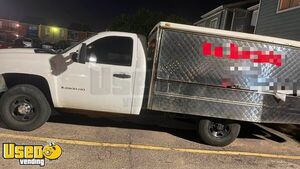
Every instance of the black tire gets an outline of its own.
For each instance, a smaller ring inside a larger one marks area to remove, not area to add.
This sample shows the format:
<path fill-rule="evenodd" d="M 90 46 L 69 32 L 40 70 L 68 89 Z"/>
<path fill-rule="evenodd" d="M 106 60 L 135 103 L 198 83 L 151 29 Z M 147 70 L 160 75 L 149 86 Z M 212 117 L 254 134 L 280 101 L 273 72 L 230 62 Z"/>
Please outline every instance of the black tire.
<path fill-rule="evenodd" d="M 0 116 L 3 123 L 10 129 L 21 131 L 31 131 L 36 129 L 42 126 L 49 118 L 51 114 L 51 108 L 45 96 L 39 89 L 34 86 L 30 85 L 18 85 L 13 87 L 4 93 L 0 99 Z"/>
<path fill-rule="evenodd" d="M 238 137 L 240 130 L 240 124 L 237 123 L 224 120 L 212 119 L 213 120 L 203 119 L 199 121 L 198 129 L 198 133 L 200 138 L 203 143 L 213 146 L 217 146 L 222 147 L 226 146 L 230 144 Z"/>

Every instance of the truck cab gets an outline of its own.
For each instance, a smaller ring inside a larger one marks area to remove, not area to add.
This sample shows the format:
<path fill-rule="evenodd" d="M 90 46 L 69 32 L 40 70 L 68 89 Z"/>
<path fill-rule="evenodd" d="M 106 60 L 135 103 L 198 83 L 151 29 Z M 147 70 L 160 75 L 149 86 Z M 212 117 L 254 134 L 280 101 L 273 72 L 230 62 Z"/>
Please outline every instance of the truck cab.
<path fill-rule="evenodd" d="M 8 49 L 0 50 L 0 62 L 2 65 L 0 68 L 0 90 L 1 98 L 0 102 L 1 108 L 0 113 L 9 128 L 17 130 L 32 130 L 37 128 L 47 121 L 51 113 L 51 108 L 61 108 L 129 114 L 139 114 L 141 110 L 143 101 L 146 75 L 146 38 L 137 34 L 121 32 L 102 32 L 87 39 L 61 52 L 56 52 L 49 50 L 27 49 Z"/>
<path fill-rule="evenodd" d="M 63 107 L 86 110 L 112 112 L 116 112 L 126 114 L 139 114 L 142 104 L 145 82 L 146 63 L 145 48 L 146 38 L 136 34 L 117 32 L 104 32 L 96 35 L 81 43 L 67 51 L 63 54 L 63 58 L 66 62 L 59 61 L 61 56 L 57 55 L 50 59 L 50 63 L 59 63 L 57 64 L 52 64 L 52 72 L 56 74 L 57 82 L 57 92 L 58 94 L 57 107 Z M 58 70 L 65 66 L 62 72 Z M 68 64 L 68 59 L 71 59 L 71 63 Z M 62 62 L 67 65 L 61 65 Z"/>

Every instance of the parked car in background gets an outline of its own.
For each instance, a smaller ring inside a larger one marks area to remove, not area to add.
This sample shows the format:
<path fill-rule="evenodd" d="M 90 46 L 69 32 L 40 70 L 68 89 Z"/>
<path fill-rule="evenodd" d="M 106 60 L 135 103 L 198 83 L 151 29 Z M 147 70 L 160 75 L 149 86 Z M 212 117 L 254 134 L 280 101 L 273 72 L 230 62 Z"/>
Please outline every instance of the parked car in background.
<path fill-rule="evenodd" d="M 58 42 L 54 45 L 54 49 L 57 50 L 63 50 L 71 46 L 71 42 L 63 40 L 62 40 Z"/>
<path fill-rule="evenodd" d="M 0 41 L 0 49 L 2 49 L 11 48 L 12 46 L 10 43 L 2 41 Z"/>
<path fill-rule="evenodd" d="M 40 39 L 36 38 L 17 38 L 10 47 L 17 48 L 33 48 L 40 49 L 51 50 L 58 51 L 58 52 L 63 50 L 71 46 L 71 43 L 68 41 L 60 41 L 56 43 L 46 42 L 42 42 Z M 3 45 L 3 48 L 8 48 L 8 45 Z"/>
<path fill-rule="evenodd" d="M 71 43 L 67 41 L 60 41 L 56 43 L 52 43 L 48 42 L 42 43 L 41 48 L 44 49 L 48 49 L 59 50 L 63 50 L 71 46 Z"/>
<path fill-rule="evenodd" d="M 42 49 L 54 49 L 54 44 L 53 43 L 45 42 L 46 43 L 42 43 L 41 46 Z"/>
<path fill-rule="evenodd" d="M 24 39 L 23 42 L 25 48 L 32 48 L 33 46 L 33 40 L 31 39 Z"/>
<path fill-rule="evenodd" d="M 36 38 L 18 38 L 20 39 L 16 39 L 14 42 L 13 47 L 16 48 L 41 48 L 41 43 L 42 43 L 40 39 Z"/>

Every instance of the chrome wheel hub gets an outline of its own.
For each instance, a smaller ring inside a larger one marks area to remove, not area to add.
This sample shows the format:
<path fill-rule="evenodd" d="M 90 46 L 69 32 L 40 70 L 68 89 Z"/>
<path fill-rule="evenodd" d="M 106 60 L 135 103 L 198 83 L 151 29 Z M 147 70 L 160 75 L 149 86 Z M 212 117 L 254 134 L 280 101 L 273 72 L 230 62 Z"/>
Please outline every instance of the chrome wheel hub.
<path fill-rule="evenodd" d="M 35 118 L 37 114 L 36 112 L 36 108 L 37 104 L 36 104 L 35 100 L 27 96 L 20 96 L 16 98 L 10 103 L 10 112 L 12 116 L 15 120 L 25 122 L 25 121 L 29 121 Z"/>
<path fill-rule="evenodd" d="M 229 135 L 230 133 L 230 127 L 226 124 L 211 122 L 211 124 L 209 126 L 209 130 L 210 134 L 217 138 L 223 138 Z"/>
<path fill-rule="evenodd" d="M 23 115 L 30 113 L 32 109 L 31 105 L 30 105 L 27 103 L 22 103 L 19 107 L 18 105 L 18 109 L 17 107 L 19 113 Z"/>

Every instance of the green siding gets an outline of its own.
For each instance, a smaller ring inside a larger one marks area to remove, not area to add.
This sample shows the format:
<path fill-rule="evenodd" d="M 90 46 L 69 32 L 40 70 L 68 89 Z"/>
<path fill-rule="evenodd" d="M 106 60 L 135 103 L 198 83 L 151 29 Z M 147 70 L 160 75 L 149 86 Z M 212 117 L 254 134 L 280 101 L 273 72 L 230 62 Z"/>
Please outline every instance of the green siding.
<path fill-rule="evenodd" d="M 300 8 L 280 13 L 277 13 L 278 1 L 279 0 L 261 0 L 259 16 L 255 34 L 258 34 L 271 36 L 289 39 L 296 40 L 300 40 Z"/>

